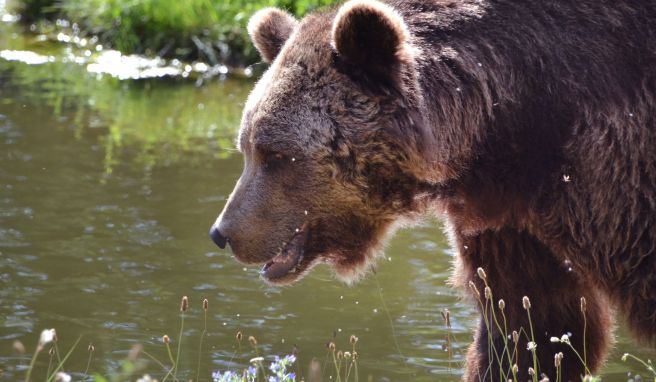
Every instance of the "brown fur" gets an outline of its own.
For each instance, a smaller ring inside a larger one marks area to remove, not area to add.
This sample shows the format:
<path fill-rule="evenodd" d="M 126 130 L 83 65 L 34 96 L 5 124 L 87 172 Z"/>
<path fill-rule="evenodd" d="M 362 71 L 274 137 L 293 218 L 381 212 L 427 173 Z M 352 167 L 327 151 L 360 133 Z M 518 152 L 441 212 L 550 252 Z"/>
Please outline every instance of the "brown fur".
<path fill-rule="evenodd" d="M 483 290 L 475 269 L 484 267 L 495 297 L 505 299 L 510 329 L 528 326 L 520 301 L 525 294 L 533 303 L 531 311 L 542 370 L 553 378 L 553 352 L 564 351 L 563 380 L 577 380 L 585 371 L 563 345 L 549 343 L 549 337 L 571 332 L 573 346 L 582 351 L 582 319 L 578 303 L 583 295 L 588 301 L 587 342 L 589 369 L 598 371 L 611 340 L 610 302 L 624 315 L 637 338 L 653 343 L 656 338 L 656 95 L 656 3 L 565 0 L 522 2 L 506 0 L 478 0 L 390 1 L 358 0 L 307 17 L 298 24 L 249 98 L 244 114 L 238 143 L 246 158 L 244 173 L 214 228 L 228 239 L 237 258 L 248 263 L 264 263 L 276 255 L 298 226 L 311 227 L 301 264 L 283 279 L 267 281 L 283 283 L 297 280 L 318 262 L 330 262 L 344 279 L 360 275 L 396 227 L 428 211 L 442 211 L 460 259 L 455 280 L 464 285 L 473 280 Z M 466 380 L 498 379 L 498 371 L 488 368 L 486 328 L 482 324 L 468 355 Z M 518 364 L 523 380 L 529 365 L 526 351 Z M 502 347 L 499 333 L 493 330 L 494 347 Z"/>

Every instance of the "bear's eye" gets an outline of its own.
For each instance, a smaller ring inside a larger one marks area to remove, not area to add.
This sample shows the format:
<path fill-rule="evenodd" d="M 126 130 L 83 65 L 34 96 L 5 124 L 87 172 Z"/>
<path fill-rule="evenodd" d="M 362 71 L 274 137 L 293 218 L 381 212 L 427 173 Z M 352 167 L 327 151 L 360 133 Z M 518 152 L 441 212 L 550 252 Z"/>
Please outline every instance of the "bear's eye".
<path fill-rule="evenodd" d="M 279 152 L 266 152 L 263 156 L 263 162 L 265 169 L 269 170 L 273 170 L 278 168 L 283 165 L 286 161 L 287 157 L 283 154 Z"/>

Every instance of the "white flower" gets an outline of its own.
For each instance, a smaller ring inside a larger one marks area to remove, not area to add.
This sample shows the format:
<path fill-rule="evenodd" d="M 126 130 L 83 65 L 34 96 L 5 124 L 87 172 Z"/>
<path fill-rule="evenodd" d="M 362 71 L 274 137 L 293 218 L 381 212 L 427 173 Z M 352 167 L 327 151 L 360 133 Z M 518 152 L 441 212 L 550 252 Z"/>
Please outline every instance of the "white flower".
<path fill-rule="evenodd" d="M 149 375 L 147 374 L 137 380 L 136 382 L 156 382 L 158 381 L 154 379 Z"/>
<path fill-rule="evenodd" d="M 550 340 L 550 342 L 555 343 L 559 343 L 560 341 L 561 340 L 557 337 L 551 337 Z"/>
<path fill-rule="evenodd" d="M 58 372 L 55 376 L 55 382 L 71 382 L 72 380 L 71 376 L 70 375 L 63 372 Z"/>
<path fill-rule="evenodd" d="M 56 334 L 55 329 L 46 329 L 41 332 L 40 338 L 38 344 L 38 351 L 42 350 L 44 346 L 53 341 L 54 341 L 55 337 Z"/>
<path fill-rule="evenodd" d="M 565 334 L 561 337 L 560 342 L 568 344 L 570 343 L 570 340 L 568 334 Z"/>
<path fill-rule="evenodd" d="M 253 363 L 258 363 L 264 361 L 264 358 L 262 357 L 257 357 L 253 358 L 248 362 Z"/>
<path fill-rule="evenodd" d="M 535 342 L 531 341 L 527 343 L 527 350 L 531 351 L 535 351 L 537 347 L 537 344 Z"/>

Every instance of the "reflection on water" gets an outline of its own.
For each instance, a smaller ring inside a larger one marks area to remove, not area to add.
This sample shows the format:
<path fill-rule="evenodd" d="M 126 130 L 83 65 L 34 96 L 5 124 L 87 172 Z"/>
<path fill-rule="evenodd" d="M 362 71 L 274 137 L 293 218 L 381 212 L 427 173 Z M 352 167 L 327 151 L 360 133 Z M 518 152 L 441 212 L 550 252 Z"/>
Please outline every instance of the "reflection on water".
<path fill-rule="evenodd" d="M 85 370 L 87 360 L 86 343 L 93 342 L 96 350 L 91 370 L 104 373 L 115 368 L 133 343 L 143 343 L 146 350 L 163 360 L 167 358 L 160 337 L 165 334 L 177 339 L 179 298 L 188 294 L 192 306 L 186 321 L 181 369 L 194 376 L 198 357 L 198 337 L 202 329 L 202 298 L 210 299 L 208 331 L 201 369 L 207 381 L 211 370 L 245 366 L 253 354 L 246 344 L 238 348 L 233 337 L 238 330 L 256 337 L 264 354 L 286 354 L 298 347 L 302 368 L 314 357 L 324 360 L 326 342 L 334 339 L 346 351 L 349 334 L 358 335 L 361 376 L 373 375 L 373 380 L 412 381 L 457 380 L 476 315 L 467 303 L 462 303 L 447 284 L 452 255 L 436 223 L 401 232 L 390 245 L 376 273 L 352 288 L 337 283 L 327 269 L 319 269 L 298 285 L 282 289 L 265 287 L 257 277 L 257 269 L 244 268 L 213 246 L 206 234 L 241 171 L 241 158 L 232 148 L 242 103 L 252 83 L 237 81 L 215 81 L 199 86 L 182 80 L 125 82 L 87 72 L 84 67 L 55 59 L 37 66 L 0 58 L 0 367 L 11 381 L 20 378 L 27 361 L 11 354 L 11 344 L 18 338 L 31 350 L 43 328 L 57 327 L 63 348 L 70 346 L 81 334 L 83 346 L 74 352 L 66 370 Z M 0 51 L 32 51 L 43 57 L 61 57 L 67 50 L 5 31 L 0 31 Z M 446 333 L 440 311 L 451 310 L 455 340 L 453 360 L 444 349 Z M 626 366 L 611 362 L 605 380 L 626 380 Z M 621 336 L 618 353 L 637 348 Z M 41 378 L 48 364 L 44 355 L 34 378 Z M 161 378 L 165 373 L 152 363 L 147 371 Z"/>

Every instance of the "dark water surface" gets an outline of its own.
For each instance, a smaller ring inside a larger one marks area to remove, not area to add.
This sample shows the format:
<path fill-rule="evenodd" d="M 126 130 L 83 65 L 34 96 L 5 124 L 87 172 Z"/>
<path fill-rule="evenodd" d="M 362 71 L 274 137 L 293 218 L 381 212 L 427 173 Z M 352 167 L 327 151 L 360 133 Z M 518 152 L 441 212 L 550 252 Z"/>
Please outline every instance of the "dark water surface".
<path fill-rule="evenodd" d="M 145 350 L 164 362 L 167 356 L 160 337 L 168 333 L 177 349 L 180 297 L 188 294 L 191 306 L 185 320 L 180 369 L 185 378 L 194 378 L 198 360 L 198 340 L 203 327 L 202 298 L 209 298 L 208 332 L 201 358 L 201 380 L 209 380 L 211 370 L 245 367 L 254 354 L 245 341 L 239 348 L 234 338 L 237 331 L 257 337 L 262 355 L 289 354 L 297 345 L 302 370 L 313 356 L 325 362 L 327 341 L 334 340 L 339 349 L 348 350 L 349 335 L 359 336 L 360 376 L 375 381 L 426 381 L 459 379 L 464 352 L 471 337 L 476 318 L 473 309 L 447 285 L 453 255 L 437 222 L 400 232 L 391 243 L 375 274 L 350 288 L 334 280 L 329 270 L 322 267 L 297 285 L 281 289 L 266 287 L 258 278 L 258 269 L 243 268 L 212 244 L 206 234 L 241 172 L 242 158 L 232 147 L 243 102 L 253 82 L 211 79 L 200 86 L 189 79 L 121 81 L 106 75 L 88 72 L 86 65 L 73 62 L 85 52 L 24 37 L 12 24 L 0 24 L 0 68 L 0 367 L 4 380 L 22 380 L 29 357 L 16 355 L 11 351 L 14 340 L 21 340 L 32 352 L 42 329 L 56 327 L 63 352 L 82 336 L 66 367 L 80 381 L 88 359 L 87 346 L 91 341 L 96 348 L 90 372 L 111 375 L 134 343 L 143 344 Z M 628 370 L 641 368 L 618 361 L 625 350 L 649 357 L 649 353 L 621 334 L 603 376 L 606 381 L 626 381 Z M 446 333 L 440 311 L 451 310 L 454 340 L 452 360 L 444 348 Z M 34 380 L 43 379 L 49 356 L 41 354 Z M 166 372 L 151 360 L 144 371 L 161 379 Z M 39 53 L 37 57 L 21 55 L 23 51 Z M 327 377 L 333 369 L 327 364 Z"/>

